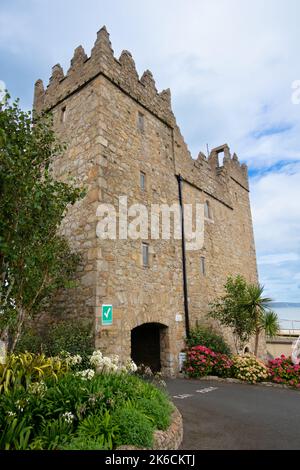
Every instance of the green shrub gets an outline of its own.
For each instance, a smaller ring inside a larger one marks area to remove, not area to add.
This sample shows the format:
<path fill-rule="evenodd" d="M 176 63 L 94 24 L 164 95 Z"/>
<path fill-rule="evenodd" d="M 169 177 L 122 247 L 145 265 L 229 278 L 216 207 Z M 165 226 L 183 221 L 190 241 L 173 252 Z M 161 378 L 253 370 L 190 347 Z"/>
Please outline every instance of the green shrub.
<path fill-rule="evenodd" d="M 56 355 L 65 350 L 71 354 L 78 354 L 85 358 L 89 357 L 92 353 L 94 349 L 93 334 L 93 328 L 90 322 L 85 322 L 77 320 L 73 320 L 71 321 L 63 321 L 52 325 L 49 330 L 47 345 L 47 353 L 50 355 Z"/>
<path fill-rule="evenodd" d="M 153 444 L 153 434 L 154 428 L 153 423 L 139 410 L 128 406 L 126 407 L 118 408 L 113 415 L 114 422 L 119 425 L 119 435 L 117 445 L 131 445 L 142 448 L 151 448 Z"/>
<path fill-rule="evenodd" d="M 10 449 L 19 450 L 27 450 L 29 442 L 32 432 L 32 427 L 27 425 L 26 418 L 20 419 L 13 416 L 6 416 L 6 422 L 1 430 L 0 437 L 0 449 L 7 450 L 12 450 Z"/>
<path fill-rule="evenodd" d="M 9 354 L 7 357 L 6 364 L 0 364 L 0 393 L 11 391 L 12 388 L 21 387 L 28 388 L 34 382 L 38 382 L 50 377 L 56 379 L 67 372 L 68 368 L 66 362 L 57 358 L 46 357 L 44 354 L 34 354 L 27 352 L 26 353 L 16 354 Z"/>
<path fill-rule="evenodd" d="M 171 421 L 170 410 L 171 412 L 171 407 L 170 403 L 167 403 L 167 407 L 159 402 L 160 401 L 154 400 L 149 399 L 151 398 L 140 398 L 137 402 L 137 408 L 145 414 L 149 418 L 150 418 L 153 423 L 154 427 L 159 430 L 166 430 L 169 426 Z"/>
<path fill-rule="evenodd" d="M 196 346 L 204 346 L 208 348 L 217 353 L 225 354 L 230 356 L 230 348 L 224 339 L 223 336 L 214 331 L 212 327 L 202 325 L 191 329 L 190 334 L 190 338 L 186 339 L 186 343 L 189 348 Z"/>
<path fill-rule="evenodd" d="M 41 331 L 31 328 L 27 328 L 24 332 L 19 341 L 16 348 L 16 352 L 23 352 L 27 351 L 35 353 L 43 352 L 49 356 L 57 356 L 63 351 L 67 352 L 73 355 L 79 354 L 82 358 L 82 367 L 87 369 L 89 356 L 92 354 L 94 348 L 93 331 L 92 323 L 87 321 L 70 319 L 70 320 L 59 321 L 50 326 L 47 330 Z"/>
<path fill-rule="evenodd" d="M 190 378 L 196 378 L 211 375 L 212 373 L 216 353 L 209 348 L 200 345 L 192 347 L 187 351 L 187 355 L 186 360 L 184 367 L 185 372 Z"/>
<path fill-rule="evenodd" d="M 74 437 L 70 442 L 63 445 L 59 446 L 59 450 L 81 450 L 85 451 L 92 450 L 110 450 L 110 448 L 109 447 L 105 445 L 104 436 L 102 436 L 96 439 L 91 439 L 79 437 Z"/>
<path fill-rule="evenodd" d="M 118 424 L 114 423 L 110 414 L 106 409 L 105 414 L 91 415 L 84 419 L 80 424 L 78 428 L 78 436 L 83 439 L 90 439 L 98 441 L 101 437 L 101 441 L 105 447 L 111 450 L 114 444 L 117 439 L 119 427 Z"/>
<path fill-rule="evenodd" d="M 232 377 L 233 373 L 232 369 L 233 365 L 233 362 L 230 357 L 224 354 L 217 353 L 214 359 L 214 362 L 212 370 L 212 375 L 219 376 L 217 377 L 227 378 Z"/>
<path fill-rule="evenodd" d="M 35 450 L 57 450 L 61 444 L 62 445 L 68 441 L 72 432 L 73 427 L 72 422 L 68 421 L 63 417 L 60 417 L 59 419 L 44 421 L 42 425 L 38 431 L 38 436 L 32 441 L 31 448 Z"/>
<path fill-rule="evenodd" d="M 15 348 L 15 353 L 18 354 L 26 352 L 30 352 L 36 354 L 42 353 L 46 352 L 45 341 L 40 331 L 38 331 L 33 328 L 28 328 L 27 326 L 24 330 Z"/>

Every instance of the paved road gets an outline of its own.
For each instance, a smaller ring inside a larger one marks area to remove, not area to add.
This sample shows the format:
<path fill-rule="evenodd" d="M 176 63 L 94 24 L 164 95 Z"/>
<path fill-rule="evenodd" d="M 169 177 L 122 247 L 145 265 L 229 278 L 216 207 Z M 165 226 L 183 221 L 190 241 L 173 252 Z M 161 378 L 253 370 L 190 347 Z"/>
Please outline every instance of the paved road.
<path fill-rule="evenodd" d="M 181 379 L 167 380 L 168 389 L 174 402 L 182 414 L 184 423 L 184 437 L 182 448 L 186 450 L 199 449 L 219 450 L 230 449 L 300 449 L 300 392 L 296 391 L 277 388 L 210 381 L 201 381 Z"/>

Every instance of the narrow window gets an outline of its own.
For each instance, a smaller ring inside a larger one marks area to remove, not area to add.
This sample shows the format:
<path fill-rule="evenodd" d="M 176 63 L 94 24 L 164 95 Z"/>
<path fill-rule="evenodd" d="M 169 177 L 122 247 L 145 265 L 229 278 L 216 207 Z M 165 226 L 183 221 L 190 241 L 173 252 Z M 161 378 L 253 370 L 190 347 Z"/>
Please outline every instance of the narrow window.
<path fill-rule="evenodd" d="M 142 243 L 142 251 L 143 265 L 144 267 L 148 267 L 149 265 L 149 245 L 145 243 Z"/>
<path fill-rule="evenodd" d="M 206 274 L 205 258 L 206 257 L 201 257 L 200 260 L 200 266 L 201 274 L 205 276 Z"/>
<path fill-rule="evenodd" d="M 225 157 L 224 151 L 220 151 L 219 153 L 218 151 L 218 166 L 221 167 L 224 165 L 224 155 Z"/>
<path fill-rule="evenodd" d="M 64 106 L 61 111 L 61 122 L 64 123 L 66 118 L 66 107 Z"/>
<path fill-rule="evenodd" d="M 209 219 L 213 218 L 211 216 L 211 212 L 210 205 L 208 201 L 205 201 L 204 208 L 204 214 L 205 218 Z"/>
<path fill-rule="evenodd" d="M 138 129 L 142 132 L 144 132 L 144 115 L 142 113 L 138 112 Z"/>
<path fill-rule="evenodd" d="M 146 174 L 144 172 L 140 172 L 140 187 L 142 191 L 145 191 L 146 187 Z"/>

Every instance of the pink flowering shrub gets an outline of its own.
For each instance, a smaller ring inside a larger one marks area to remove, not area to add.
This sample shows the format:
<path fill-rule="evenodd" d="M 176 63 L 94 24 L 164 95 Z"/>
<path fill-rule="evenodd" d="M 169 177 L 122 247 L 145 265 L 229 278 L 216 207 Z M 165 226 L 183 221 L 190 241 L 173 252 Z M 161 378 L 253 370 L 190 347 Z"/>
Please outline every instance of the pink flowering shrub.
<path fill-rule="evenodd" d="M 288 358 L 283 355 L 268 362 L 270 376 L 272 381 L 279 384 L 284 384 L 295 387 L 300 388 L 300 365 L 294 365 L 290 357 Z"/>
<path fill-rule="evenodd" d="M 230 377 L 231 371 L 232 362 L 228 356 L 224 354 L 216 353 L 209 348 L 202 346 L 195 346 L 190 348 L 187 352 L 187 358 L 185 366 L 185 371 L 189 377 L 195 378 L 210 375 L 216 375 L 222 377 Z"/>
<path fill-rule="evenodd" d="M 205 346 L 195 346 L 190 348 L 187 352 L 187 357 L 185 365 L 185 371 L 189 377 L 202 377 L 211 374 L 213 367 L 214 363 L 214 359 L 216 355 L 213 351 Z"/>
<path fill-rule="evenodd" d="M 225 378 L 232 377 L 232 372 L 233 362 L 231 358 L 225 354 L 217 353 L 214 362 L 212 373 L 212 375 Z"/>

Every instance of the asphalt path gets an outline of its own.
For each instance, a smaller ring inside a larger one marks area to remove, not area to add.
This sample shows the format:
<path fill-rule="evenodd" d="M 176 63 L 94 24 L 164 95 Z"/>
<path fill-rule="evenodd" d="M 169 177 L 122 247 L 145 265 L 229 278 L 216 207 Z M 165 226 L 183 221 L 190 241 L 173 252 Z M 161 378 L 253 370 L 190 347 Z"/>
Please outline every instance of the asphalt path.
<path fill-rule="evenodd" d="M 197 449 L 201 450 L 258 449 L 272 450 L 287 449 L 300 449 L 300 391 L 262 386 L 211 381 L 202 381 L 183 379 L 167 380 L 167 387 L 173 401 L 183 416 L 184 428 L 184 437 L 181 449 L 192 450 Z"/>

